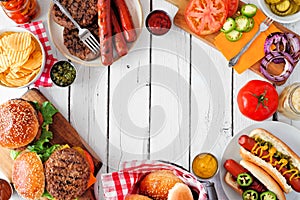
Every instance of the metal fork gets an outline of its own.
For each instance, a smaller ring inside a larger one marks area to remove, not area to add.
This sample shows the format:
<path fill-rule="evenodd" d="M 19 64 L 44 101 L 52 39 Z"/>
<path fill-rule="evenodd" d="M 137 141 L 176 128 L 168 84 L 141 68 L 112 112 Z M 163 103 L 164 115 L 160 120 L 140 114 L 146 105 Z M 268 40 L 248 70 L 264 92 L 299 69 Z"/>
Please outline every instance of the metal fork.
<path fill-rule="evenodd" d="M 57 0 L 53 0 L 53 1 L 59 8 L 72 22 L 79 31 L 78 35 L 81 41 L 95 54 L 97 54 L 98 53 L 100 49 L 100 45 L 96 38 L 93 36 L 89 30 L 85 28 L 81 28 L 79 24 L 75 21 L 71 15 L 63 5 Z"/>
<path fill-rule="evenodd" d="M 229 64 L 228 66 L 231 67 L 235 66 L 242 55 L 250 46 L 260 33 L 266 31 L 272 23 L 274 21 L 268 17 L 260 24 L 260 25 L 258 30 L 253 37 L 240 51 L 237 55 L 230 59 Z"/>

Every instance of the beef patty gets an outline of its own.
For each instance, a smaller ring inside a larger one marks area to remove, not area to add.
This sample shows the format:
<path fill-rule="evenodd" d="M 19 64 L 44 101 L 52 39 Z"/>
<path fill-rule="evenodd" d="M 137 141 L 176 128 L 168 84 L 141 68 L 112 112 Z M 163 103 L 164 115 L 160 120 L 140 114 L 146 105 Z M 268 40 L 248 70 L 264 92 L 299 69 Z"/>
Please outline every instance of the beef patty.
<path fill-rule="evenodd" d="M 90 169 L 88 164 L 84 157 L 76 150 L 71 148 L 65 148 L 67 149 L 58 150 L 53 153 L 45 163 L 45 169 L 46 189 L 55 199 L 60 200 L 72 200 L 82 195 L 86 191 L 88 182 L 90 175 Z"/>
<path fill-rule="evenodd" d="M 63 33 L 64 44 L 70 53 L 71 54 L 83 60 L 92 60 L 98 57 L 100 55 L 94 54 L 93 54 L 87 46 L 79 39 L 78 34 L 78 30 L 76 29 L 70 29 L 65 27 Z M 98 25 L 96 20 L 90 27 L 87 27 L 99 42 L 98 29 Z"/>
<path fill-rule="evenodd" d="M 78 0 L 59 0 L 60 3 L 69 11 L 71 15 L 80 26 L 85 27 L 93 23 L 93 22 L 96 18 L 97 14 L 97 0 L 90 0 L 86 1 Z M 68 19 L 68 17 L 63 14 L 58 7 L 58 6 L 54 5 L 52 8 L 51 13 L 55 22 L 62 26 L 70 28 L 75 28 L 75 27 L 72 22 Z"/>

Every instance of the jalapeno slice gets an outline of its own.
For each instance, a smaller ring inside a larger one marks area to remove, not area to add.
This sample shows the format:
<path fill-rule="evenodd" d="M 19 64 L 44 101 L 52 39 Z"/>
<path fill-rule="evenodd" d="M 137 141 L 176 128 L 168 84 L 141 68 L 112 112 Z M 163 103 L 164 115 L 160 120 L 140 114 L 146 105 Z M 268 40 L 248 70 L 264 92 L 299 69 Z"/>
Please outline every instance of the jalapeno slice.
<path fill-rule="evenodd" d="M 236 30 L 233 30 L 228 33 L 225 33 L 225 35 L 226 39 L 227 39 L 232 42 L 238 41 L 242 36 L 242 32 L 240 32 Z"/>
<path fill-rule="evenodd" d="M 260 194 L 260 200 L 276 200 L 277 199 L 275 194 L 271 191 L 266 191 Z"/>
<path fill-rule="evenodd" d="M 225 23 L 224 22 L 222 29 L 221 27 L 221 31 L 225 33 L 229 33 L 231 31 L 235 29 L 236 25 L 236 23 L 234 19 L 229 17 L 229 19 L 228 17 Z"/>
<path fill-rule="evenodd" d="M 243 192 L 242 196 L 243 200 L 258 200 L 259 196 L 258 192 L 257 192 L 254 190 L 250 190 L 252 189 L 248 190 L 247 190 Z"/>
<path fill-rule="evenodd" d="M 258 8 L 257 7 L 256 5 L 252 4 L 244 4 L 241 9 L 242 16 L 243 15 L 248 17 L 252 17 L 255 16 L 256 13 Z"/>
<path fill-rule="evenodd" d="M 253 180 L 251 176 L 252 175 L 250 175 L 246 173 L 243 173 L 239 174 L 237 178 L 237 182 L 239 185 L 245 187 L 243 186 L 248 186 L 252 184 Z"/>

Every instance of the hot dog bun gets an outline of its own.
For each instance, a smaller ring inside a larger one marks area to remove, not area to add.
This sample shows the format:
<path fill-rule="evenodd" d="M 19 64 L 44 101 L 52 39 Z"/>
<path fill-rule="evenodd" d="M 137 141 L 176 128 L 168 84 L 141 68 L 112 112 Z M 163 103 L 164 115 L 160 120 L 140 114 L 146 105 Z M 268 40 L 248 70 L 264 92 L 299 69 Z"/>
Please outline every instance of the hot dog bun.
<path fill-rule="evenodd" d="M 288 183 L 285 177 L 274 167 L 273 167 L 271 163 L 265 161 L 259 157 L 253 154 L 242 147 L 240 149 L 240 154 L 243 159 L 251 162 L 255 164 L 260 166 L 262 168 L 273 177 L 284 191 L 284 192 L 288 193 L 292 191 L 292 188 Z M 266 130 L 261 128 L 257 128 L 252 131 L 249 135 L 249 136 L 253 138 L 258 137 L 265 141 L 270 142 L 276 149 L 278 151 L 285 155 L 289 155 L 290 159 L 294 166 L 300 169 L 300 159 L 298 155 L 293 151 L 292 152 L 291 148 L 278 138 Z"/>
<path fill-rule="evenodd" d="M 275 193 L 278 199 L 280 200 L 284 200 L 286 199 L 284 194 L 277 182 L 266 172 L 262 169 L 256 165 L 250 162 L 243 160 L 241 160 L 240 163 L 242 166 L 251 172 L 253 176 L 257 178 L 262 184 L 266 186 L 267 189 Z"/>
<path fill-rule="evenodd" d="M 243 160 L 241 160 L 239 164 L 247 170 L 252 174 L 253 178 L 254 177 L 263 185 L 269 190 L 276 194 L 278 200 L 286 200 L 285 196 L 282 190 L 276 181 L 266 172 L 258 166 L 250 162 Z M 243 191 L 244 191 L 242 187 L 240 187 L 236 180 L 233 177 L 228 171 L 225 175 L 224 180 L 228 185 L 238 193 L 242 196 Z"/>

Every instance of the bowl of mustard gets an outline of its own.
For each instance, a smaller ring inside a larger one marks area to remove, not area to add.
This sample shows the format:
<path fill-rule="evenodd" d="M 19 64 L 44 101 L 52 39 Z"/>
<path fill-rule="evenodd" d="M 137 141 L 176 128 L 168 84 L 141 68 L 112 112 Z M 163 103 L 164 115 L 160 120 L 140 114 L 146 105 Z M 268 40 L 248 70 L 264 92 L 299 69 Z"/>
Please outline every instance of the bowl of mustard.
<path fill-rule="evenodd" d="M 218 169 L 218 161 L 216 157 L 213 154 L 204 152 L 206 153 L 201 153 L 195 156 L 192 163 L 192 170 L 195 175 L 199 178 L 203 179 L 207 179 L 211 178 L 217 173 Z"/>

